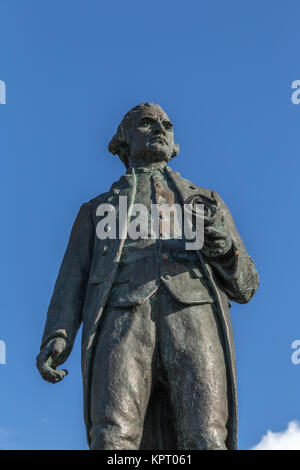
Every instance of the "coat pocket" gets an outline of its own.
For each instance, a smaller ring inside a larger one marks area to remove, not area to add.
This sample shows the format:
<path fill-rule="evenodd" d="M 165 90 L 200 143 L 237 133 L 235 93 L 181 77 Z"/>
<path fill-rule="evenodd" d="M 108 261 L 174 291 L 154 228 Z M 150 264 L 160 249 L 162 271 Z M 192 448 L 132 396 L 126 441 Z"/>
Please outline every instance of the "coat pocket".
<path fill-rule="evenodd" d="M 200 304 L 213 303 L 214 299 L 204 276 L 199 268 L 180 265 L 173 265 L 169 272 L 161 276 L 161 278 L 166 287 L 173 296 L 179 301 L 186 304 Z"/>

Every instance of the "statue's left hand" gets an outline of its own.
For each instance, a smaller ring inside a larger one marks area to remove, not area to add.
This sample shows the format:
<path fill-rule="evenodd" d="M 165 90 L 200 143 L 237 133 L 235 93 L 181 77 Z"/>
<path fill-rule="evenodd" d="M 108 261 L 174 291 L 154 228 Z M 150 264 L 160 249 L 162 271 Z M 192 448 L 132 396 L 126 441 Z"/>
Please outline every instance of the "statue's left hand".
<path fill-rule="evenodd" d="M 65 353 L 67 348 L 67 341 L 63 338 L 59 337 L 50 340 L 41 351 L 36 359 L 36 364 L 39 371 L 43 379 L 47 381 L 52 383 L 56 383 L 62 380 L 68 373 L 68 371 L 64 369 L 60 370 L 56 367 L 64 362 Z"/>
<path fill-rule="evenodd" d="M 206 255 L 210 257 L 214 257 L 226 254 L 231 249 L 232 245 L 232 241 L 231 236 L 226 227 L 224 216 L 220 209 L 216 200 L 213 200 L 212 203 L 205 205 L 204 212 L 204 245 L 202 250 Z"/>
<path fill-rule="evenodd" d="M 209 199 L 202 195 L 197 195 L 197 194 L 188 198 L 185 202 L 186 205 L 192 205 L 192 214 L 196 217 L 203 218 L 204 224 L 204 244 L 202 248 L 203 253 L 210 258 L 214 258 L 229 252 L 232 246 L 232 241 L 231 236 L 226 227 L 224 216 L 219 206 L 218 201 L 214 198 Z M 204 204 L 204 213 L 202 216 L 201 212 L 197 212 L 197 204 Z"/>

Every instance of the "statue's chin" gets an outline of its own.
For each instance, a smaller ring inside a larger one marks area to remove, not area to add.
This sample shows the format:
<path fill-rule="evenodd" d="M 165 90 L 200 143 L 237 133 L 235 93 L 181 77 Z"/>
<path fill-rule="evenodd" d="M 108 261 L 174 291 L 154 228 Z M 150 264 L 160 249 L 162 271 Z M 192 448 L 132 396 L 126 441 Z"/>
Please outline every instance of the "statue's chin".
<path fill-rule="evenodd" d="M 168 155 L 168 147 L 165 145 L 161 143 L 154 141 L 156 142 L 151 142 L 151 143 L 147 145 L 147 153 L 152 154 L 154 155 L 152 156 L 159 155 Z"/>
<path fill-rule="evenodd" d="M 155 146 L 152 150 L 151 148 L 151 153 L 149 152 L 150 155 L 153 161 L 165 161 L 167 162 L 171 160 L 171 156 L 168 148 L 165 147 L 167 146 L 161 145 L 155 145 Z"/>
<path fill-rule="evenodd" d="M 140 165 L 148 165 L 152 163 L 159 162 L 167 162 L 171 160 L 171 156 L 170 155 L 163 147 L 164 146 L 160 146 L 160 148 L 152 149 L 149 151 L 150 149 L 142 155 L 132 157 L 132 163 Z"/>

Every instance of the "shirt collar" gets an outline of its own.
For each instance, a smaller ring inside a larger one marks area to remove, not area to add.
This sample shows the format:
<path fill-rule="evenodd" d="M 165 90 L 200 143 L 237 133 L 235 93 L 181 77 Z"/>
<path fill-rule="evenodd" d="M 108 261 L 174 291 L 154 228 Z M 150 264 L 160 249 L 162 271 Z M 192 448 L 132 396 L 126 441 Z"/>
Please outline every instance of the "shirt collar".
<path fill-rule="evenodd" d="M 150 167 L 134 167 L 134 172 L 137 174 L 151 174 L 155 172 L 156 171 L 158 171 L 163 174 L 166 167 L 166 165 L 163 161 L 163 163 L 158 165 L 154 165 Z M 132 172 L 132 167 L 131 167 L 127 169 L 126 174 L 131 174 Z"/>

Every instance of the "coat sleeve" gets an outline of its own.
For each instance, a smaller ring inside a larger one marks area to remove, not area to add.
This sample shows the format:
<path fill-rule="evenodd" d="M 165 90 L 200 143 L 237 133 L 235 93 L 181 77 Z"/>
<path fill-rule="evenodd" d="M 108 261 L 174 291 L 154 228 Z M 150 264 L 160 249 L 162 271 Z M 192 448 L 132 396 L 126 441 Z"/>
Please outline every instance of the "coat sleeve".
<path fill-rule="evenodd" d="M 81 207 L 74 223 L 72 229 L 67 247 L 58 275 L 48 310 L 42 341 L 41 348 L 51 339 L 55 337 L 62 337 L 66 339 L 68 347 L 66 356 L 70 354 L 78 330 L 82 320 L 82 311 L 92 256 L 93 248 L 94 235 L 92 211 L 89 203 L 85 203 Z"/>
<path fill-rule="evenodd" d="M 241 238 L 238 232 L 231 214 L 227 206 L 217 192 L 213 191 L 213 194 L 218 203 L 220 210 L 224 217 L 225 229 L 230 233 L 232 241 L 232 248 L 228 254 L 212 259 L 208 260 L 209 264 L 213 267 L 222 286 L 229 299 L 238 303 L 248 303 L 255 293 L 259 285 L 259 277 L 252 258 L 248 254 Z"/>

